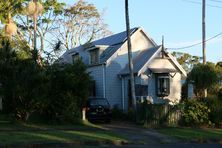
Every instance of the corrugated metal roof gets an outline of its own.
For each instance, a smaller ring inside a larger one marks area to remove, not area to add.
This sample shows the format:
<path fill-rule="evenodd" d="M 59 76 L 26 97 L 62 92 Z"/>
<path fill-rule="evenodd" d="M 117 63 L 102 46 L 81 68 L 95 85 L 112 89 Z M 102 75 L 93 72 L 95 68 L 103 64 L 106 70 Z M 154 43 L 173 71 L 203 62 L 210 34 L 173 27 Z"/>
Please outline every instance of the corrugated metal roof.
<path fill-rule="evenodd" d="M 119 33 L 103 38 L 92 42 L 91 45 L 113 45 L 117 44 L 122 43 L 124 42 L 127 36 L 126 31 L 124 31 Z M 131 34 L 135 32 L 138 28 L 134 28 L 130 30 L 130 32 Z"/>
<path fill-rule="evenodd" d="M 123 44 L 116 44 L 118 45 L 108 47 L 104 52 L 103 50 L 103 52 L 100 56 L 100 62 L 103 63 L 108 60 L 108 58 L 112 56 L 122 45 Z"/>
<path fill-rule="evenodd" d="M 126 40 L 127 39 L 127 35 L 126 31 L 125 31 L 118 33 L 101 39 L 94 41 L 90 43 L 85 44 L 87 45 L 82 45 L 72 49 L 68 50 L 63 56 L 74 53 L 75 52 L 79 52 L 83 51 L 83 53 L 86 47 L 88 48 L 93 47 L 100 45 L 104 45 L 109 47 L 107 48 L 106 48 L 100 56 L 100 63 L 103 63 L 107 61 L 122 45 Z M 133 33 L 139 29 L 139 27 L 135 27 L 130 30 L 130 34 L 132 35 Z"/>
<path fill-rule="evenodd" d="M 138 54 L 138 56 L 133 59 L 133 64 L 134 68 L 133 69 L 134 73 L 138 73 L 146 63 L 152 56 L 160 47 L 161 46 L 157 46 L 155 47 L 154 47 L 144 50 Z M 121 70 L 119 74 L 121 75 L 125 75 L 129 74 L 129 65 L 127 64 L 124 69 Z"/>

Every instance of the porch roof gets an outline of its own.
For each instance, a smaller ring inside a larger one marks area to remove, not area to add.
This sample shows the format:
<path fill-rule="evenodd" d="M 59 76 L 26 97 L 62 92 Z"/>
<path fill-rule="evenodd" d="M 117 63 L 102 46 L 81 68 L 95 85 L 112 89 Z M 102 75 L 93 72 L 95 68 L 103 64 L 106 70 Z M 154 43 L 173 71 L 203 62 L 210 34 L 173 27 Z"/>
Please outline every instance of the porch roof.
<path fill-rule="evenodd" d="M 134 74 L 139 72 L 146 64 L 146 63 L 150 61 L 154 54 L 159 50 L 161 46 L 156 46 L 142 51 L 140 51 L 142 52 L 138 54 L 133 60 L 133 61 L 134 69 L 133 67 Z M 119 73 L 119 75 L 128 75 L 129 73 L 129 65 L 127 64 Z"/>
<path fill-rule="evenodd" d="M 178 70 L 170 68 L 148 68 L 154 73 L 174 73 L 178 72 Z"/>

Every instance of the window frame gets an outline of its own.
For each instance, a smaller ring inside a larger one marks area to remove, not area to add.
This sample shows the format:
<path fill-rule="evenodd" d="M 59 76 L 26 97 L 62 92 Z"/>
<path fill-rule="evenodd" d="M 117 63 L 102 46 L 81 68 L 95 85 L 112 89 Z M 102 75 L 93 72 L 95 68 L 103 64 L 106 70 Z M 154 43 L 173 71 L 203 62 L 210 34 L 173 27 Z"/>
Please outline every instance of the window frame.
<path fill-rule="evenodd" d="M 96 49 L 89 50 L 89 56 L 90 54 L 89 63 L 90 65 L 94 65 L 99 64 L 99 48 L 94 48 Z M 93 61 L 92 54 L 94 53 L 95 54 L 95 58 L 94 59 L 95 61 Z"/>
<path fill-rule="evenodd" d="M 72 62 L 74 63 L 80 59 L 80 57 L 79 53 L 74 53 L 72 56 Z"/>
<path fill-rule="evenodd" d="M 171 87 L 170 82 L 170 77 L 169 73 L 164 73 L 160 74 L 157 74 L 156 77 L 156 93 L 158 97 L 166 97 L 170 95 L 170 85 Z"/>

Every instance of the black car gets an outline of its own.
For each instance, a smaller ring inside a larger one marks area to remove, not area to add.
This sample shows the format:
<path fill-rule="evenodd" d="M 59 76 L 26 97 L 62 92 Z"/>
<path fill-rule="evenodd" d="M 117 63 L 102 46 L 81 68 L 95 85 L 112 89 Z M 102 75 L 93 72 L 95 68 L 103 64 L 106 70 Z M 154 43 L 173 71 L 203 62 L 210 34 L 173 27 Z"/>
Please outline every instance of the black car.
<path fill-rule="evenodd" d="M 104 121 L 108 123 L 111 122 L 111 112 L 110 105 L 107 99 L 105 98 L 90 98 L 87 100 L 86 113 L 86 118 L 90 121 Z"/>

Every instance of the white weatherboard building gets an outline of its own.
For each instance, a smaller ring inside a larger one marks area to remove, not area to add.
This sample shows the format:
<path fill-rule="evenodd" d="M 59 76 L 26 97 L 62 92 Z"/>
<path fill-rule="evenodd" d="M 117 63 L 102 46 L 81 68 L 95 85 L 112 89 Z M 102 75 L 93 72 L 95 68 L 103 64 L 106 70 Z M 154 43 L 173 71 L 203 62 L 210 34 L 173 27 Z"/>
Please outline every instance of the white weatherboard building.
<path fill-rule="evenodd" d="M 122 32 L 92 42 L 86 45 L 84 45 L 71 49 L 64 53 L 61 58 L 63 62 L 71 63 L 80 58 L 88 67 L 87 69 L 94 81 L 94 96 L 107 98 L 111 105 L 115 105 L 124 110 L 128 109 L 129 104 L 131 104 L 131 98 L 128 63 L 127 40 L 126 32 Z M 147 99 L 153 103 L 177 103 L 181 98 L 181 78 L 186 76 L 186 72 L 171 54 L 167 52 L 162 46 L 158 46 L 143 30 L 142 28 L 134 28 L 130 30 L 132 46 L 135 81 L 136 96 L 138 100 Z"/>

